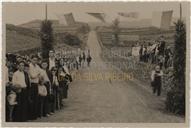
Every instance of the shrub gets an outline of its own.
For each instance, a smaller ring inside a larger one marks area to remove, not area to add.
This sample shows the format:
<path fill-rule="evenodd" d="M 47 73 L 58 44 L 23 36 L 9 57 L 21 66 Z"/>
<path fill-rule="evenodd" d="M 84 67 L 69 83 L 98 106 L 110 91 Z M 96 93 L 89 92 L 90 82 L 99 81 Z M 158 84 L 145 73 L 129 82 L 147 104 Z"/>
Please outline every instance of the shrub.
<path fill-rule="evenodd" d="M 173 77 L 172 88 L 168 91 L 166 101 L 166 109 L 171 112 L 178 113 L 176 114 L 181 114 L 185 115 L 185 72 L 186 54 L 186 35 L 185 24 L 180 20 L 174 25 L 176 25 L 175 44 L 173 63 Z"/>
<path fill-rule="evenodd" d="M 72 46 L 79 45 L 83 42 L 76 36 L 68 33 L 64 36 L 63 41 L 67 44 Z"/>
<path fill-rule="evenodd" d="M 54 49 L 53 48 L 53 35 L 52 22 L 48 20 L 44 20 L 42 23 L 41 28 L 41 35 L 40 33 L 41 39 L 42 53 L 42 57 L 44 58 L 48 58 L 49 49 L 50 50 Z"/>

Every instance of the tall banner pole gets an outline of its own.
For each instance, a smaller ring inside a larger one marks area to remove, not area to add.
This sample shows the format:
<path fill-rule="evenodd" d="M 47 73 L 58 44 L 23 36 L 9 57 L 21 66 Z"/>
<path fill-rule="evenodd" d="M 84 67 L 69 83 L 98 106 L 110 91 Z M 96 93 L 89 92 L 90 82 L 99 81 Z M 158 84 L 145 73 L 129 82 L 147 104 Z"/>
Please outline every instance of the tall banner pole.
<path fill-rule="evenodd" d="M 180 2 L 180 20 L 182 20 L 182 6 Z"/>
<path fill-rule="evenodd" d="M 47 4 L 46 2 L 45 9 L 45 20 L 47 20 Z"/>

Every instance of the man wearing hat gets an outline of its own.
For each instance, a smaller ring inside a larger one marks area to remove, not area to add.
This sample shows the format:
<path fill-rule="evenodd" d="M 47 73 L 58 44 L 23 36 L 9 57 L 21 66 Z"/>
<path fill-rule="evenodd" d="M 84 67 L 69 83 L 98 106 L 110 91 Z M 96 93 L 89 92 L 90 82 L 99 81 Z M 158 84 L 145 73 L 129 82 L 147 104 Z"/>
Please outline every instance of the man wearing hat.
<path fill-rule="evenodd" d="M 54 51 L 50 50 L 52 51 L 49 51 L 49 70 L 53 69 L 51 68 L 54 67 L 56 66 L 55 59 Z"/>

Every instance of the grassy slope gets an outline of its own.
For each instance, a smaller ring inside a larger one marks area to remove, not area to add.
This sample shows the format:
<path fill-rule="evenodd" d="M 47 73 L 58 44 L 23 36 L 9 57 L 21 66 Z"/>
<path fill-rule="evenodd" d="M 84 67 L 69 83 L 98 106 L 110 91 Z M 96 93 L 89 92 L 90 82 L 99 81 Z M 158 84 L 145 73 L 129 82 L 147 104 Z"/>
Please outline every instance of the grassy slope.
<path fill-rule="evenodd" d="M 40 47 L 40 43 L 39 32 L 37 31 L 24 28 L 18 27 L 11 25 L 6 25 L 6 51 L 9 52 L 16 52 L 22 50 L 26 50 L 38 47 Z"/>
<path fill-rule="evenodd" d="M 143 28 L 121 28 L 120 36 L 121 35 L 139 35 L 139 39 L 142 40 L 156 40 L 160 35 L 164 35 L 165 36 L 165 40 L 171 44 L 175 41 L 173 39 L 174 33 L 175 31 L 173 27 L 172 26 L 170 30 L 161 30 L 154 27 L 147 27 Z M 103 44 L 110 45 L 111 45 L 111 38 L 112 32 L 111 28 L 107 27 L 99 27 L 97 30 L 98 34 L 99 32 L 100 37 L 103 42 Z"/>
<path fill-rule="evenodd" d="M 41 44 L 40 43 L 39 31 L 26 28 L 16 26 L 8 24 L 6 26 L 6 52 L 15 52 L 27 50 L 40 47 Z M 62 47 L 62 48 L 66 47 L 68 49 L 73 49 L 81 47 L 86 47 L 84 46 L 75 46 L 77 47 L 66 45 L 68 44 L 63 43 L 63 41 L 60 42 L 59 40 L 55 39 L 56 42 L 62 44 L 58 44 L 55 48 Z"/>

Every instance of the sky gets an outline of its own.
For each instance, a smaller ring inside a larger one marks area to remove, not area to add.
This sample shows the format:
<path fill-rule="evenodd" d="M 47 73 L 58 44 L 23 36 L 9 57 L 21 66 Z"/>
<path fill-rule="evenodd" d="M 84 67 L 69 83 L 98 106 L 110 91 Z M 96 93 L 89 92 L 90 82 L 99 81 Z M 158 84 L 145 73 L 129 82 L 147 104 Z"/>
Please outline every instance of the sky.
<path fill-rule="evenodd" d="M 166 11 L 173 10 L 173 17 L 179 17 L 180 13 L 179 7 L 179 2 L 120 2 L 110 2 L 100 3 L 96 2 L 92 3 L 72 3 L 70 2 L 66 3 L 61 2 L 63 3 L 48 3 L 48 19 L 58 19 L 58 15 L 61 15 L 72 12 L 76 21 L 89 22 L 100 22 L 95 18 L 85 13 L 88 12 L 101 12 L 105 13 L 111 18 L 112 18 L 116 17 L 116 13 L 119 12 L 136 12 L 140 13 L 138 19 L 124 18 L 122 19 L 124 20 L 131 21 L 135 20 L 152 18 L 152 13 L 158 11 Z M 7 23 L 17 25 L 25 23 L 32 20 L 39 19 L 45 19 L 45 3 L 21 3 L 17 2 L 19 3 L 3 3 L 3 19 L 4 23 Z M 188 7 L 189 9 L 188 3 L 182 3 L 182 16 L 186 18 L 186 12 L 188 12 Z"/>

